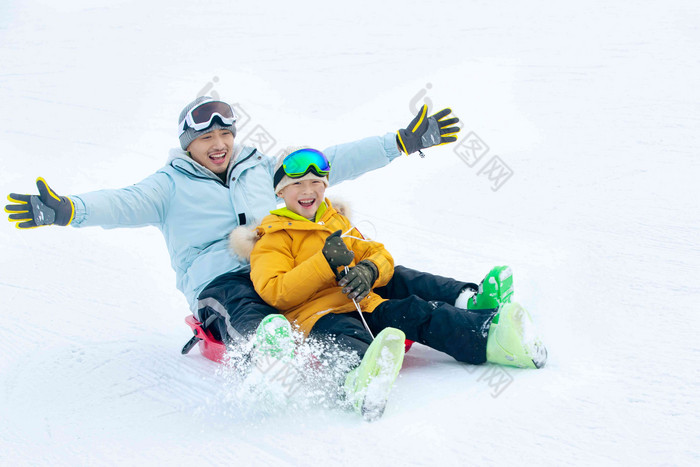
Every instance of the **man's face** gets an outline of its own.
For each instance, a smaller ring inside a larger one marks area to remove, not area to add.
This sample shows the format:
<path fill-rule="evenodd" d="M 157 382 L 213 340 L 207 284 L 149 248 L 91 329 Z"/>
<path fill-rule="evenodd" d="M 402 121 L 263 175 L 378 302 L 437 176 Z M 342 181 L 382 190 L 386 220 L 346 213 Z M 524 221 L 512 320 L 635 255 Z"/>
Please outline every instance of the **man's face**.
<path fill-rule="evenodd" d="M 226 172 L 231 159 L 234 139 L 233 133 L 229 130 L 220 129 L 216 129 L 197 138 L 191 142 L 187 149 L 193 159 L 216 174 L 220 174 Z"/>
<path fill-rule="evenodd" d="M 293 212 L 307 218 L 314 218 L 316 212 L 324 198 L 325 188 L 325 183 L 319 178 L 315 178 L 298 181 L 285 187 L 279 192 L 279 196 L 284 199 L 286 207 Z"/>

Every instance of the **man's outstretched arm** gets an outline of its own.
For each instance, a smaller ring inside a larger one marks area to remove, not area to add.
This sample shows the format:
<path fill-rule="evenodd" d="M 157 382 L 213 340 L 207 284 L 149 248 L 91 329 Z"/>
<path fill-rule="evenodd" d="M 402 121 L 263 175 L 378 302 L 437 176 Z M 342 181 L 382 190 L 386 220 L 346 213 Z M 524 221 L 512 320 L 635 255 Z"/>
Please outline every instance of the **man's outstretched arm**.
<path fill-rule="evenodd" d="M 139 183 L 125 188 L 110 190 L 101 190 L 79 195 L 61 196 L 55 193 L 41 176 L 37 180 L 38 195 L 12 193 L 7 197 L 11 204 L 4 206 L 10 222 L 15 222 L 17 228 L 24 229 L 53 225 L 81 227 L 86 226 L 100 226 L 105 228 L 124 227 L 137 227 L 147 225 L 157 225 L 163 221 L 166 207 L 168 186 L 166 177 L 156 173 Z"/>
<path fill-rule="evenodd" d="M 343 181 L 353 179 L 367 172 L 385 166 L 403 153 L 410 154 L 434 146 L 455 142 L 460 128 L 454 125 L 460 120 L 455 117 L 450 117 L 451 109 L 445 109 L 427 117 L 428 108 L 424 105 L 405 130 L 401 129 L 394 133 L 389 133 L 381 137 L 371 137 L 350 143 L 341 144 L 327 148 L 323 151 L 331 163 L 330 184 L 334 185 Z"/>

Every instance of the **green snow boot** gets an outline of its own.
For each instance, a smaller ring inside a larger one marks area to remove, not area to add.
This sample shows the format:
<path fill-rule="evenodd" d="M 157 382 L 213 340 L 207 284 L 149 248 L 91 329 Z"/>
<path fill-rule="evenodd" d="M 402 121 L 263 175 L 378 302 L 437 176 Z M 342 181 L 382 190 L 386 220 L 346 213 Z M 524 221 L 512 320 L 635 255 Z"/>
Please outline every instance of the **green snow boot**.
<path fill-rule="evenodd" d="M 290 323 L 282 314 L 273 314 L 265 317 L 261 322 L 256 330 L 255 343 L 255 348 L 259 355 L 270 356 L 279 359 L 293 358 L 295 353 L 295 346 Z"/>
<path fill-rule="evenodd" d="M 522 368 L 541 368 L 545 365 L 547 358 L 547 351 L 536 331 L 530 314 L 517 301 L 503 305 L 493 319 L 488 333 L 486 353 L 487 362 Z"/>
<path fill-rule="evenodd" d="M 360 413 L 366 421 L 370 422 L 378 419 L 382 416 L 394 382 L 402 366 L 405 350 L 405 334 L 400 330 L 393 328 L 385 328 L 376 337 L 368 349 L 359 366 L 349 372 L 346 378 L 344 387 L 346 395 L 356 412 Z"/>
<path fill-rule="evenodd" d="M 513 291 L 513 279 L 512 270 L 507 266 L 496 266 L 486 276 L 479 285 L 478 292 L 471 297 L 466 308 L 472 310 L 495 309 L 511 302 Z"/>

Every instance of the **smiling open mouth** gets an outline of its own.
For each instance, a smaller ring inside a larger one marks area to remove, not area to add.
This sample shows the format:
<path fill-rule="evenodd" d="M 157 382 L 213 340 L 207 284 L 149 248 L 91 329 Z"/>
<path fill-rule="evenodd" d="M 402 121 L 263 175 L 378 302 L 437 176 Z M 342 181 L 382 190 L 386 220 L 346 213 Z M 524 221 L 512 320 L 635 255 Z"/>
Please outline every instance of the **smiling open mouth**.
<path fill-rule="evenodd" d="M 307 208 L 311 207 L 315 202 L 315 200 L 311 199 L 313 200 L 299 200 L 299 203 L 302 207 Z"/>
<path fill-rule="evenodd" d="M 224 152 L 222 153 L 218 153 L 209 155 L 209 157 L 212 161 L 216 163 L 220 163 L 224 161 L 226 156 L 226 153 Z"/>

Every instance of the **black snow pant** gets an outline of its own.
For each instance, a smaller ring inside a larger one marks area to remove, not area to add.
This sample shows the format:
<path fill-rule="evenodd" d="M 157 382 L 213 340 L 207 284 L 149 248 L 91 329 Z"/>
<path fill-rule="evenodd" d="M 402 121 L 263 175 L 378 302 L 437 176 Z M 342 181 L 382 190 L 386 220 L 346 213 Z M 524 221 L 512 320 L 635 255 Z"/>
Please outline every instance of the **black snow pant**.
<path fill-rule="evenodd" d="M 463 310 L 441 301 L 427 301 L 415 295 L 411 295 L 405 298 L 387 300 L 375 308 L 372 313 L 362 313 L 369 328 L 375 336 L 383 329 L 390 327 L 402 330 L 408 339 L 428 346 L 439 351 L 444 352 L 461 362 L 480 364 L 486 361 L 486 344 L 489 326 L 496 310 Z M 362 357 L 372 341 L 372 336 L 365 328 L 357 312 L 336 314 L 332 313 L 325 315 L 316 322 L 310 334 L 315 337 L 332 336 L 341 346 L 355 351 Z"/>
<path fill-rule="evenodd" d="M 215 319 L 208 329 L 217 338 L 227 343 L 249 336 L 254 333 L 262 319 L 269 314 L 280 312 L 268 305 L 255 291 L 248 272 L 232 272 L 217 277 L 199 294 L 198 319 L 204 324 L 210 316 L 214 315 Z M 401 266 L 396 266 L 393 277 L 386 286 L 374 289 L 382 298 L 403 300 L 415 296 L 426 302 L 445 302 L 444 305 L 454 303 L 461 291 L 467 288 L 473 288 L 474 284 L 464 282 L 415 270 Z M 407 338 L 423 343 L 422 339 Z M 379 321 L 376 326 L 382 326 Z"/>

